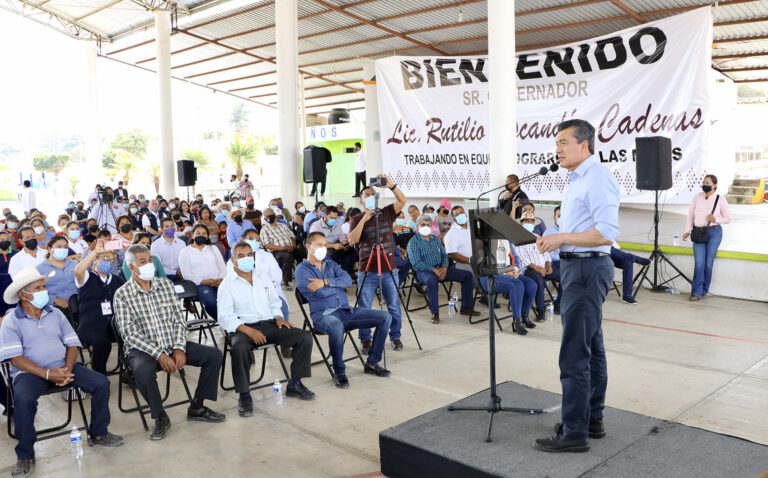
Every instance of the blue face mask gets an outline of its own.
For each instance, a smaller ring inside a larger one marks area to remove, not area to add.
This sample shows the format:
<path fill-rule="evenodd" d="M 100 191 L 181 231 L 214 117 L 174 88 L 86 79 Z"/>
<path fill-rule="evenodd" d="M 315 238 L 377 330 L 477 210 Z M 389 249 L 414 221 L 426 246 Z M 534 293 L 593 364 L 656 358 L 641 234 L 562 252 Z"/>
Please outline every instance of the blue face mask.
<path fill-rule="evenodd" d="M 79 230 L 74 230 L 72 231 L 68 231 L 68 233 L 69 237 L 73 240 L 76 240 L 80 238 L 81 234 Z"/>
<path fill-rule="evenodd" d="M 247 273 L 252 271 L 254 267 L 255 262 L 253 256 L 247 256 L 237 260 L 237 267 L 243 272 Z"/>
<path fill-rule="evenodd" d="M 529 224 L 527 223 L 522 225 L 526 230 L 532 233 L 534 231 L 534 227 L 536 227 L 532 224 Z"/>
<path fill-rule="evenodd" d="M 53 257 L 57 260 L 65 260 L 68 254 L 68 249 L 58 248 L 57 249 L 53 249 Z"/>
<path fill-rule="evenodd" d="M 44 290 L 33 293 L 33 299 L 29 301 L 35 308 L 41 309 L 48 304 L 49 298 L 47 290 Z"/>
<path fill-rule="evenodd" d="M 556 218 L 555 220 L 555 224 L 559 227 L 561 222 L 560 219 L 561 218 Z"/>
<path fill-rule="evenodd" d="M 405 219 L 401 219 L 399 218 L 395 220 L 395 225 L 400 226 L 404 226 L 406 222 L 405 223 Z"/>
<path fill-rule="evenodd" d="M 240 202 L 238 201 L 234 202 L 233 205 L 234 207 L 238 207 L 240 206 Z"/>
<path fill-rule="evenodd" d="M 335 219 L 328 219 L 327 224 L 330 227 L 334 227 L 337 222 L 337 220 Z"/>
<path fill-rule="evenodd" d="M 463 213 L 456 217 L 456 220 L 457 224 L 461 225 L 465 225 L 467 222 L 467 215 Z"/>
<path fill-rule="evenodd" d="M 322 218 L 325 216 L 325 211 L 320 211 L 319 213 L 319 217 Z"/>
<path fill-rule="evenodd" d="M 75 208 L 75 204 L 73 203 L 69 203 L 68 206 L 69 209 L 73 209 Z"/>
<path fill-rule="evenodd" d="M 257 240 L 252 240 L 246 240 L 245 242 L 250 245 L 252 250 L 255 251 L 260 248 L 260 242 Z"/>
<path fill-rule="evenodd" d="M 114 264 L 112 261 L 106 260 L 99 260 L 98 264 L 97 262 L 97 267 L 99 271 L 103 274 L 107 275 L 112 273 L 114 269 Z"/>
<path fill-rule="evenodd" d="M 376 201 L 375 196 L 370 196 L 366 198 L 364 202 L 365 208 L 371 210 L 375 209 Z"/>

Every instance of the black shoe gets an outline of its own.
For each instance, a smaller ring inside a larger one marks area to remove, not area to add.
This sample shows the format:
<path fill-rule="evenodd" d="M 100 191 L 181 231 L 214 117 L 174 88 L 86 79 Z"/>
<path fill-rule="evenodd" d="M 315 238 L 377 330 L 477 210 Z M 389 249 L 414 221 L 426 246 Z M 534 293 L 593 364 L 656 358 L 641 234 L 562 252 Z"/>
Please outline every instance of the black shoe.
<path fill-rule="evenodd" d="M 122 436 L 117 435 L 107 432 L 106 434 L 98 438 L 92 436 L 92 441 L 93 445 L 100 445 L 108 447 L 115 447 L 120 446 L 125 442 Z"/>
<path fill-rule="evenodd" d="M 629 296 L 623 296 L 622 298 L 622 302 L 623 302 L 630 305 L 637 305 L 638 303 L 633 297 Z"/>
<path fill-rule="evenodd" d="M 517 317 L 518 318 L 513 318 L 513 332 L 517 333 L 520 335 L 527 335 L 527 331 L 523 323 L 521 318 Z"/>
<path fill-rule="evenodd" d="M 238 400 L 238 412 L 239 416 L 244 417 L 248 417 L 252 416 L 253 412 L 253 400 L 250 395 L 246 397 L 241 396 Z"/>
<path fill-rule="evenodd" d="M 150 440 L 160 440 L 164 439 L 167 433 L 171 426 L 171 423 L 169 418 L 166 414 L 156 419 L 150 433 Z"/>
<path fill-rule="evenodd" d="M 373 374 L 379 377 L 388 377 L 391 372 L 384 368 L 377 365 L 372 365 L 366 362 L 364 369 L 364 373 L 369 374 Z"/>
<path fill-rule="evenodd" d="M 395 339 L 393 340 L 392 341 L 392 346 L 393 350 L 398 351 L 404 350 L 403 349 L 403 345 L 400 339 Z"/>
<path fill-rule="evenodd" d="M 524 314 L 522 318 L 523 323 L 527 329 L 532 329 L 536 327 L 536 325 L 532 322 L 530 320 L 528 316 L 528 314 Z"/>
<path fill-rule="evenodd" d="M 204 406 L 197 410 L 188 409 L 187 419 L 191 421 L 203 421 L 212 423 L 216 423 L 223 422 L 227 417 L 223 414 L 212 410 Z"/>
<path fill-rule="evenodd" d="M 482 295 L 478 302 L 483 305 L 487 307 L 488 307 L 489 303 L 487 297 L 488 296 Z M 499 302 L 495 302 L 495 309 L 499 309 L 500 307 L 501 306 L 497 303 Z"/>
<path fill-rule="evenodd" d="M 540 439 L 536 439 L 533 444 L 534 448 L 541 451 L 556 453 L 571 452 L 579 453 L 588 451 L 590 448 L 586 438 L 573 438 L 563 434 L 563 429 L 561 424 L 558 428 L 557 424 L 555 428 L 555 433 L 552 437 Z"/>
<path fill-rule="evenodd" d="M 590 421 L 588 430 L 588 434 L 589 438 L 595 439 L 599 439 L 604 438 L 606 434 L 604 428 L 602 420 L 598 420 Z M 562 434 L 562 430 L 563 424 L 558 422 L 555 425 L 554 429 L 556 434 Z"/>
<path fill-rule="evenodd" d="M 535 321 L 538 322 L 544 322 L 546 319 L 546 310 L 536 310 L 535 313 Z"/>
<path fill-rule="evenodd" d="M 298 398 L 302 400 L 309 401 L 315 400 L 315 394 L 307 388 L 299 381 L 295 386 L 288 386 L 286 389 L 286 397 L 294 397 Z"/>
<path fill-rule="evenodd" d="M 334 375 L 333 380 L 336 387 L 341 388 L 349 388 L 349 382 L 346 376 L 347 375 Z"/>
<path fill-rule="evenodd" d="M 370 350 L 372 346 L 372 339 L 368 339 L 361 342 L 361 353 L 364 355 L 368 355 Z"/>

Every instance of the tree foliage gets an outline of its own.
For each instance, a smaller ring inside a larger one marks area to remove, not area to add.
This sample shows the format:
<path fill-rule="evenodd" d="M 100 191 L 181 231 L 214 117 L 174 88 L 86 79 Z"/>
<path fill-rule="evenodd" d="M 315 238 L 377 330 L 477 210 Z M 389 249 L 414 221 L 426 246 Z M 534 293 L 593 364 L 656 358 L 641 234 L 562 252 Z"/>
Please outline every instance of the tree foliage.
<path fill-rule="evenodd" d="M 66 168 L 70 161 L 70 155 L 66 154 L 36 154 L 33 159 L 33 168 L 42 172 L 52 172 L 56 178 L 62 170 Z"/>
<path fill-rule="evenodd" d="M 236 134 L 235 137 L 227 148 L 226 151 L 230 159 L 231 164 L 234 165 L 238 172 L 238 174 L 242 173 L 243 165 L 247 163 L 255 163 L 259 148 L 258 144 L 249 138 L 243 138 Z"/>
<path fill-rule="evenodd" d="M 737 93 L 738 98 L 757 98 L 764 97 L 768 96 L 765 91 L 761 89 L 755 88 L 747 84 L 743 84 L 738 86 Z"/>
<path fill-rule="evenodd" d="M 198 169 L 208 169 L 210 165 L 210 157 L 205 151 L 201 150 L 189 150 L 185 149 L 179 152 L 178 159 L 184 160 L 188 160 L 193 161 Z"/>
<path fill-rule="evenodd" d="M 146 149 L 148 137 L 138 129 L 127 132 L 121 132 L 116 135 L 110 147 L 115 150 L 125 151 L 137 159 L 144 160 L 148 149 Z"/>
<path fill-rule="evenodd" d="M 245 104 L 239 102 L 233 109 L 230 117 L 229 124 L 233 129 L 236 136 L 242 136 L 246 132 L 248 125 L 250 121 L 249 117 L 249 111 L 245 109 Z"/>
<path fill-rule="evenodd" d="M 114 169 L 117 165 L 117 152 L 113 150 L 105 150 L 102 155 L 102 169 Z"/>

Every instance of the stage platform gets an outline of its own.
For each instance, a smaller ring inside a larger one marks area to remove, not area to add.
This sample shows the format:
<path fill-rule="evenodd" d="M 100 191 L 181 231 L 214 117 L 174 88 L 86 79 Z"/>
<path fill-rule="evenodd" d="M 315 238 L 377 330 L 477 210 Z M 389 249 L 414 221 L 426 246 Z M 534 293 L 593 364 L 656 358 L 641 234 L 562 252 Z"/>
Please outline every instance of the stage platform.
<path fill-rule="evenodd" d="M 503 412 L 495 416 L 491 443 L 484 442 L 489 413 L 470 411 L 448 411 L 446 406 L 435 410 L 383 431 L 379 434 L 381 472 L 390 477 L 560 477 L 755 477 L 768 470 L 768 447 L 744 440 L 638 414 L 611 408 L 605 410 L 606 438 L 598 440 L 590 440 L 591 450 L 586 453 L 551 454 L 535 450 L 532 445 L 534 439 L 552 434 L 554 424 L 560 420 L 560 411 L 542 415 L 526 415 Z M 560 395 L 508 381 L 497 386 L 504 407 L 545 408 L 560 405 Z M 488 400 L 488 389 L 454 403 L 458 406 L 485 406 Z"/>

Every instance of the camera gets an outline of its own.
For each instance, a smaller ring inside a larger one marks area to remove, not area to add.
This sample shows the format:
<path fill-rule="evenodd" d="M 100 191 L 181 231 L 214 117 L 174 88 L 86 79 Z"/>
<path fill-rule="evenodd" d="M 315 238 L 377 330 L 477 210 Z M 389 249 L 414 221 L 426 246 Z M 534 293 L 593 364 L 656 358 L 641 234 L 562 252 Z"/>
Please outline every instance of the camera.
<path fill-rule="evenodd" d="M 370 183 L 369 184 L 370 186 L 383 187 L 385 186 L 387 182 L 386 178 L 380 177 L 374 177 L 370 179 Z"/>
<path fill-rule="evenodd" d="M 107 189 L 104 187 L 100 187 L 97 191 L 99 202 L 104 203 L 110 203 L 114 199 L 113 195 L 109 193 Z"/>

